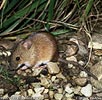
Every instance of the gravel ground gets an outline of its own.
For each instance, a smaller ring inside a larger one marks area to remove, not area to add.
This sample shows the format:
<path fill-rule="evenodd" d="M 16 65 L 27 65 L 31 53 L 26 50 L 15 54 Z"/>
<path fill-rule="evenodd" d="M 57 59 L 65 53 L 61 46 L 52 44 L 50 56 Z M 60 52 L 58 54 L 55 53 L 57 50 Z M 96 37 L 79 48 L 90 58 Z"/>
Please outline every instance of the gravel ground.
<path fill-rule="evenodd" d="M 47 66 L 43 69 L 43 67 L 37 69 L 31 68 L 33 69 L 27 69 L 26 71 L 18 70 L 16 74 L 12 77 L 14 78 L 12 82 L 11 79 L 13 78 L 5 78 L 4 75 L 1 74 L 0 76 L 1 80 L 0 85 L 0 95 L 1 99 L 4 99 L 9 98 L 9 100 L 101 100 L 102 98 L 102 56 L 102 51 L 97 51 L 95 50 L 99 50 L 95 48 L 92 52 L 91 58 L 89 63 L 88 64 L 86 68 L 85 65 L 88 62 L 89 52 L 88 46 L 83 40 L 79 39 L 79 36 L 70 35 L 72 36 L 67 35 L 64 35 L 57 37 L 59 48 L 59 56 L 62 60 L 61 62 L 61 60 L 57 62 L 49 62 Z M 59 39 L 62 38 L 66 38 L 66 39 L 61 40 Z M 70 63 L 66 63 L 66 61 L 70 61 Z M 64 43 L 64 45 L 60 45 L 63 43 Z M 94 41 L 95 42 L 96 42 L 95 38 Z M 68 40 L 67 38 L 65 37 L 68 37 Z M 101 41 L 100 45 L 102 43 Z M 14 80 L 15 78 L 16 80 L 16 81 Z M 9 81 L 9 82 L 7 81 L 8 79 Z M 18 82 L 17 80 L 18 78 Z"/>

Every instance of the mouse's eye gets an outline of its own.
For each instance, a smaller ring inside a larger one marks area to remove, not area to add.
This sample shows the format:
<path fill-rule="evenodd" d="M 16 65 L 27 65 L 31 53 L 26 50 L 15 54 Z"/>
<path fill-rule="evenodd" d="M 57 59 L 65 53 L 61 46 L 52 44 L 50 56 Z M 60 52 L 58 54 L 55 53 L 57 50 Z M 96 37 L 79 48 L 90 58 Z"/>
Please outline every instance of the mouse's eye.
<path fill-rule="evenodd" d="M 20 57 L 16 57 L 16 61 L 19 61 L 20 59 Z"/>

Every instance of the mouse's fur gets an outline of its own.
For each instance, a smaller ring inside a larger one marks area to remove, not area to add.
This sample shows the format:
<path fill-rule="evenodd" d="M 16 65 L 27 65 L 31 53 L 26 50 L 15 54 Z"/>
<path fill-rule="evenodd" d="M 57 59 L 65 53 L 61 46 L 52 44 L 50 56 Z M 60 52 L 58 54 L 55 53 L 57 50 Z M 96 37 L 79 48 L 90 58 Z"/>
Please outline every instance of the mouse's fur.
<path fill-rule="evenodd" d="M 37 67 L 41 64 L 43 64 L 41 63 L 45 64 L 53 59 L 54 57 L 57 53 L 56 54 L 57 50 L 57 46 L 55 38 L 49 33 L 45 32 L 38 32 L 40 33 L 33 34 L 26 39 L 21 41 L 17 46 L 17 48 L 14 48 L 16 49 L 12 52 L 11 59 L 11 69 L 16 69 L 21 66 L 23 65 L 21 64 L 26 65 L 22 67 L 22 69 L 26 69 L 28 67 Z"/>

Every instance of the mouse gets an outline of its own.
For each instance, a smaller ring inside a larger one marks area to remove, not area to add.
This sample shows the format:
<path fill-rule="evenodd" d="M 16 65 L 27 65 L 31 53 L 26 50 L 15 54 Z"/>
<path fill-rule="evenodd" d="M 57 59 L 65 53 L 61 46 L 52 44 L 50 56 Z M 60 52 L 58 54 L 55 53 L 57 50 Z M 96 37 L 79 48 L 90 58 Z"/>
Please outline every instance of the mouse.
<path fill-rule="evenodd" d="M 28 68 L 36 67 L 40 67 L 38 66 L 46 64 L 49 62 L 55 60 L 58 54 L 57 51 L 57 45 L 55 37 L 50 33 L 48 32 L 38 32 L 34 33 L 29 36 L 25 39 L 20 41 L 17 45 L 15 49 L 12 51 L 10 59 L 10 69 L 13 70 L 19 69 L 24 70 Z"/>

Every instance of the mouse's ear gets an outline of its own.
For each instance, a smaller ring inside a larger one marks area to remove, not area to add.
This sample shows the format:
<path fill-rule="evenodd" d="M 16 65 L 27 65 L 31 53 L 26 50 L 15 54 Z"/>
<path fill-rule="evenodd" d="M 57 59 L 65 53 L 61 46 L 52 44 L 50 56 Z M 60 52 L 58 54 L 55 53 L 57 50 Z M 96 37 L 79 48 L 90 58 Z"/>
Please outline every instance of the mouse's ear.
<path fill-rule="evenodd" d="M 25 40 L 25 42 L 24 40 L 22 44 L 25 49 L 30 49 L 32 45 L 32 44 L 31 40 Z"/>

